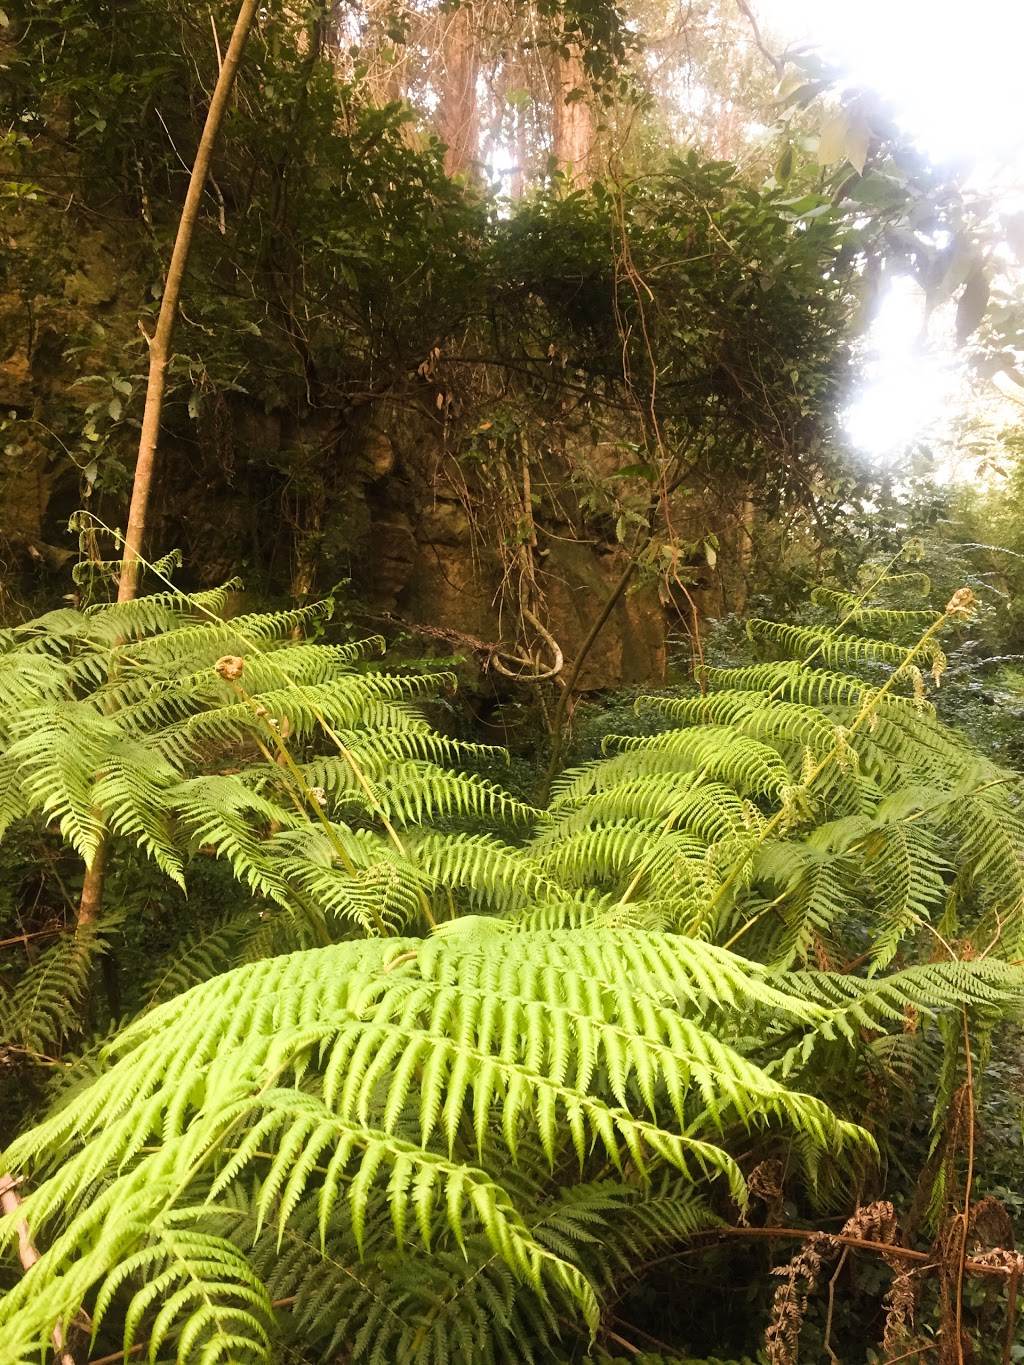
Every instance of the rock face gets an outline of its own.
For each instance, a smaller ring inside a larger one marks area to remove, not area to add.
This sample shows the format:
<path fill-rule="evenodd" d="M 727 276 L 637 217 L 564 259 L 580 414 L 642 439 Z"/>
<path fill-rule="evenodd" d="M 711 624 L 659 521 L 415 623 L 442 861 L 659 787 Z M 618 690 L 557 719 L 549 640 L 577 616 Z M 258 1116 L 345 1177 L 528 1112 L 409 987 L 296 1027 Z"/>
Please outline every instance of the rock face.
<path fill-rule="evenodd" d="M 456 462 L 442 452 L 428 430 L 409 433 L 407 426 L 391 439 L 375 432 L 364 445 L 363 467 L 387 472 L 364 483 L 367 557 L 351 559 L 351 579 L 358 595 L 381 611 L 434 632 L 447 632 L 454 648 L 463 653 L 476 641 L 521 654 L 539 639 L 518 617 L 510 588 L 510 551 L 493 524 L 483 522 L 480 500 Z M 547 527 L 538 519 L 531 565 L 531 599 L 541 623 L 571 663 L 622 574 L 624 562 L 615 552 L 571 540 L 565 526 Z M 624 594 L 589 655 L 580 681 L 586 690 L 661 680 L 664 674 L 666 618 L 655 591 Z"/>
<path fill-rule="evenodd" d="M 486 662 L 491 648 L 551 663 L 551 648 L 527 622 L 532 612 L 570 665 L 623 570 L 621 546 L 596 542 L 589 529 L 549 520 L 558 497 L 536 508 L 526 571 L 518 562 L 516 518 L 488 511 L 488 470 L 463 468 L 450 450 L 451 417 L 412 366 L 379 400 L 322 399 L 311 372 L 289 391 L 269 367 L 247 366 L 245 336 L 227 337 L 191 317 L 189 301 L 178 334 L 179 354 L 172 365 L 146 549 L 152 556 L 179 547 L 185 557 L 181 586 L 207 586 L 239 574 L 255 599 L 311 600 L 345 581 L 352 616 L 371 629 L 423 629 L 432 647 Z M 80 212 L 75 195 L 59 217 L 13 212 L 0 237 L 0 603 L 43 609 L 71 591 L 69 568 L 81 549 L 67 522 L 83 506 L 112 528 L 125 524 L 148 362 L 144 333 L 153 327 L 163 263 L 140 219 Z M 667 619 L 655 592 L 640 589 L 622 596 L 590 654 L 580 680 L 587 690 L 662 680 Z M 215 344 L 228 346 L 241 378 L 235 386 L 214 383 L 191 351 Z M 76 184 L 74 158 L 39 161 L 56 187 Z M 565 485 L 560 501 L 571 508 L 576 495 Z M 528 583 L 528 613 L 522 611 L 523 573 Z M 108 558 L 111 546 L 96 544 L 93 552 Z"/>
<path fill-rule="evenodd" d="M 180 400 L 170 406 L 162 440 L 149 546 L 156 553 L 177 545 L 185 556 L 184 586 L 213 584 L 239 573 L 255 594 L 312 598 L 347 580 L 355 614 L 377 629 L 382 618 L 425 629 L 434 648 L 486 659 L 478 644 L 520 653 L 530 645 L 508 601 L 508 563 L 495 528 L 483 525 L 457 462 L 444 453 L 439 423 L 429 411 L 389 423 L 378 411 L 369 420 L 320 409 L 299 420 L 235 394 L 219 411 L 208 404 L 190 421 Z M 6 427 L 0 438 L 1 537 L 6 554 L 6 587 L 16 597 L 61 598 L 69 589 L 67 569 L 77 550 L 66 521 L 77 506 L 89 506 L 110 525 L 124 525 L 134 429 L 108 432 L 116 389 L 75 386 L 82 366 L 69 359 L 62 341 L 112 302 L 108 275 L 93 283 L 79 260 L 44 334 L 33 337 L 16 325 L 24 300 L 0 298 L 0 410 Z M 537 520 L 532 602 L 544 626 L 570 664 L 623 570 L 614 548 L 574 542 L 566 526 L 547 528 Z M 645 589 L 623 595 L 588 658 L 580 680 L 585 690 L 660 681 L 664 674 L 666 620 L 656 594 Z M 89 441 L 89 398 L 100 403 L 99 440 Z M 117 449 L 120 480 L 101 471 L 113 468 Z"/>

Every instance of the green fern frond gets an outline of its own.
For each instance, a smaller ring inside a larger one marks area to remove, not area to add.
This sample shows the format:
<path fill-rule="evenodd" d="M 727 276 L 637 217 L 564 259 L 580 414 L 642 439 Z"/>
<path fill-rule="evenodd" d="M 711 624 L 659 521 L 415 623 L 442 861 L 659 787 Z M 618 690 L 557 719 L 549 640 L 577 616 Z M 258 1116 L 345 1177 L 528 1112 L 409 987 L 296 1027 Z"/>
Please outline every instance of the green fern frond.
<path fill-rule="evenodd" d="M 569 899 L 567 892 L 542 861 L 535 859 L 490 835 L 477 834 L 448 836 L 438 833 L 425 833 L 413 843 L 412 849 L 417 865 L 438 889 L 448 888 L 461 894 L 474 910 L 485 909 L 510 914 L 530 905 L 558 903 Z"/>
<path fill-rule="evenodd" d="M 8 741 L 20 715 L 40 704 L 58 704 L 66 698 L 67 690 L 65 670 L 60 661 L 54 657 L 17 650 L 5 656 L 0 654 L 0 740 Z"/>
<path fill-rule="evenodd" d="M 595 824 L 632 819 L 648 822 L 664 822 L 667 828 L 690 831 L 709 844 L 746 831 L 757 821 L 751 806 L 726 785 L 699 779 L 697 774 L 689 772 L 678 774 L 656 774 L 632 779 L 604 789 L 575 803 L 560 798 L 553 803 L 555 818 L 532 840 L 531 849 L 538 852 Z"/>
<path fill-rule="evenodd" d="M 78 926 L 77 932 L 63 934 L 30 965 L 10 992 L 0 996 L 0 1051 L 23 1053 L 33 1057 L 45 1057 L 65 1035 L 70 1021 L 76 1019 L 89 990 L 95 956 L 104 948 L 109 924 Z"/>
<path fill-rule="evenodd" d="M 20 766 L 16 761 L 12 762 L 8 752 L 0 752 L 0 840 L 13 825 L 27 816 L 30 811 L 29 799 L 22 789 L 19 770 Z"/>
<path fill-rule="evenodd" d="M 796 961 L 806 961 L 820 935 L 826 936 L 865 910 L 865 896 L 858 889 L 860 868 L 852 857 L 800 841 L 781 841 L 763 846 L 758 852 L 752 871 L 752 880 L 768 887 L 767 895 L 777 892 L 772 903 L 780 932 L 772 932 L 773 924 L 767 924 L 768 940 L 761 952 L 776 970 L 788 968 Z"/>
<path fill-rule="evenodd" d="M 728 780 L 742 795 L 760 795 L 777 798 L 791 781 L 789 770 L 777 750 L 745 735 L 736 733 L 729 727 L 706 725 L 699 728 L 663 732 L 650 737 L 608 736 L 605 743 L 608 748 L 617 748 L 624 754 L 648 756 L 655 755 L 674 762 L 681 770 L 693 769 L 713 778 Z"/>
<path fill-rule="evenodd" d="M 84 613 L 69 607 L 54 609 L 24 624 L 12 628 L 7 634 L 8 645 L 23 653 L 66 654 L 70 645 L 89 638 L 90 621 Z"/>
<path fill-rule="evenodd" d="M 710 878 L 706 843 L 691 834 L 664 830 L 655 823 L 632 820 L 618 820 L 582 830 L 546 849 L 538 859 L 555 881 L 572 886 L 622 882 L 641 868 L 648 895 L 659 899 L 680 897 L 690 903 L 700 892 L 708 894 Z"/>
<path fill-rule="evenodd" d="M 84 702 L 43 705 L 21 713 L 16 722 L 13 741 L 7 750 L 6 765 L 16 773 L 26 804 L 58 822 L 63 836 L 86 863 L 90 863 L 104 836 L 103 819 L 95 804 L 95 780 L 112 750 L 116 752 L 122 739 L 115 721 L 99 714 Z"/>
<path fill-rule="evenodd" d="M 289 895 L 297 897 L 300 909 L 313 909 L 321 920 L 351 929 L 354 925 L 367 934 L 400 933 L 421 918 L 423 896 L 432 889 L 429 873 L 370 830 L 352 831 L 335 822 L 330 825 L 330 838 L 321 826 L 299 824 L 295 829 L 275 834 L 267 843 L 262 861 L 269 874 L 282 880 Z M 343 854 L 347 866 L 339 866 L 339 854 Z"/>
<path fill-rule="evenodd" d="M 100 645 L 112 646 L 124 641 L 132 641 L 178 629 L 193 622 L 209 621 L 222 613 L 231 593 L 242 589 L 241 579 L 233 578 L 215 588 L 186 595 L 174 590 L 147 594 L 125 602 L 91 605 L 83 610 L 88 619 L 90 640 Z"/>
<path fill-rule="evenodd" d="M 696 675 L 707 684 L 739 690 L 770 693 L 781 699 L 815 707 L 859 710 L 861 706 L 872 705 L 880 716 L 895 714 L 899 720 L 913 714 L 934 714 L 934 708 L 926 701 L 920 703 L 896 693 L 889 693 L 879 701 L 880 689 L 857 677 L 804 666 L 799 660 L 786 660 L 736 668 L 701 667 Z"/>
<path fill-rule="evenodd" d="M 845 667 L 867 663 L 885 663 L 898 666 L 904 662 L 907 652 L 906 647 L 888 641 L 871 639 L 859 635 L 838 633 L 824 628 L 753 619 L 747 623 L 747 632 L 753 643 L 769 642 L 793 658 L 802 659 L 814 654 L 827 665 Z M 928 665 L 942 658 L 941 649 L 934 640 L 929 640 L 921 648 L 919 657 Z"/>
<path fill-rule="evenodd" d="M 436 684 L 436 678 L 403 677 L 376 674 L 345 676 L 307 687 L 279 688 L 258 694 L 259 708 L 267 714 L 261 717 L 252 703 L 241 701 L 200 712 L 167 727 L 158 737 L 159 748 L 170 756 L 181 750 L 208 744 L 226 745 L 243 733 L 270 736 L 271 722 L 280 728 L 286 718 L 294 741 L 300 743 L 321 735 L 325 723 L 333 729 L 346 729 L 359 724 L 382 728 L 390 726 L 398 728 L 420 719 L 407 703 L 407 699 L 427 695 Z"/>
<path fill-rule="evenodd" d="M 191 845 L 197 849 L 208 848 L 227 861 L 240 881 L 258 893 L 286 903 L 287 897 L 280 877 L 272 868 L 265 854 L 265 841 L 271 827 L 293 827 L 308 823 L 294 808 L 275 803 L 226 776 L 211 775 L 192 779 L 168 790 L 167 802 Z"/>
<path fill-rule="evenodd" d="M 860 1130 L 837 1120 L 820 1101 L 788 1089 L 701 1027 L 701 1012 L 745 1001 L 807 1021 L 822 1011 L 774 988 L 763 973 L 727 953 L 677 937 L 626 932 L 531 932 L 469 917 L 429 941 L 377 939 L 258 962 L 198 987 L 144 1016 L 110 1044 L 106 1074 L 4 1154 L 9 1167 L 40 1178 L 17 1216 L 56 1229 L 27 1289 L 24 1280 L 0 1302 L 0 1344 L 14 1359 L 62 1318 L 67 1321 L 114 1277 L 158 1263 L 155 1247 L 174 1218 L 202 1233 L 209 1203 L 241 1186 L 255 1189 L 258 1221 L 273 1221 L 282 1237 L 301 1202 L 315 1197 L 322 1230 L 343 1206 L 359 1245 L 375 1191 L 385 1190 L 395 1243 L 429 1248 L 440 1235 L 459 1243 L 478 1229 L 513 1276 L 542 1297 L 553 1292 L 573 1301 L 593 1327 L 598 1307 L 588 1277 L 533 1236 L 499 1174 L 532 1134 L 551 1163 L 566 1143 L 582 1165 L 596 1143 L 618 1167 L 628 1158 L 640 1174 L 660 1159 L 694 1179 L 720 1172 L 742 1199 L 743 1179 L 726 1149 L 693 1133 L 695 1126 L 781 1122 L 829 1148 L 866 1139 Z M 175 1327 L 178 1353 L 208 1333 L 220 1350 L 256 1350 L 257 1333 L 245 1315 L 266 1297 L 258 1287 L 221 1330 L 209 1303 L 245 1301 L 242 1272 L 220 1260 L 208 1270 L 184 1259 L 193 1301 L 178 1292 L 179 1274 L 166 1282 L 160 1329 Z M 5 1245 L 16 1235 L 11 1218 L 0 1223 Z M 145 1304 L 131 1317 L 130 1330 L 141 1329 Z"/>
<path fill-rule="evenodd" d="M 615 894 L 583 889 L 568 897 L 541 902 L 513 913 L 508 917 L 516 927 L 528 930 L 583 929 L 593 927 L 648 932 L 664 932 L 671 926 L 665 908 L 642 900 L 632 899 L 623 905 Z"/>
<path fill-rule="evenodd" d="M 392 821 L 404 825 L 419 825 L 456 819 L 495 822 L 500 824 L 525 825 L 535 823 L 540 814 L 536 809 L 512 797 L 496 784 L 476 775 L 456 773 L 427 764 L 390 762 L 374 788 L 380 804 Z"/>
<path fill-rule="evenodd" d="M 1024 969 L 993 959 L 918 964 L 887 976 L 865 980 L 849 975 L 816 972 L 789 972 L 785 978 L 788 989 L 810 1003 L 827 1008 L 828 1018 L 821 1025 L 816 1038 L 809 1033 L 789 1054 L 782 1074 L 788 1074 L 797 1061 L 807 1062 L 818 1043 L 839 1037 L 853 1043 L 859 1029 L 883 1030 L 891 1023 L 906 1024 L 909 1015 L 924 1013 L 934 1017 L 959 1005 L 999 1008 L 1018 1004 L 1024 987 Z"/>
<path fill-rule="evenodd" d="M 836 743 L 836 728 L 816 707 L 789 702 L 772 697 L 761 698 L 755 693 L 739 690 L 711 693 L 701 697 L 676 699 L 641 697 L 635 705 L 638 712 L 650 708 L 690 725 L 710 725 L 734 728 L 755 738 L 776 742 L 798 743 L 818 754 L 828 753 Z"/>
<path fill-rule="evenodd" d="M 821 586 L 811 592 L 811 601 L 842 617 L 845 623 L 870 633 L 883 633 L 887 635 L 903 632 L 917 638 L 942 618 L 942 613 L 923 608 L 911 609 L 898 609 L 863 600 L 849 593 Z"/>

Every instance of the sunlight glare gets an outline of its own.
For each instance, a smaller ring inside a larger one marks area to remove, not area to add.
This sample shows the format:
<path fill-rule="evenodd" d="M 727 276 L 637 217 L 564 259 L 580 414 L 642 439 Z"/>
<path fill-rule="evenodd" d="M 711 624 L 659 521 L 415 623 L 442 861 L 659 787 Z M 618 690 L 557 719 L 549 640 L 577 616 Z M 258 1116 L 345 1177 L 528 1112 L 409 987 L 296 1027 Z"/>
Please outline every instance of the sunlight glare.
<path fill-rule="evenodd" d="M 773 47 L 810 45 L 841 66 L 849 83 L 874 89 L 885 100 L 898 124 L 930 159 L 988 186 L 997 202 L 1009 205 L 1024 182 L 1024 123 L 1020 111 L 1020 69 L 1024 45 L 1024 3 L 1020 0 L 975 0 L 968 10 L 931 0 L 862 0 L 856 5 L 825 0 L 760 0 L 757 9 Z M 965 392 L 964 368 L 951 339 L 929 343 L 921 294 L 911 280 L 894 281 L 870 330 L 862 386 L 846 412 L 846 429 L 854 444 L 881 462 L 890 460 L 943 421 L 950 422 Z"/>

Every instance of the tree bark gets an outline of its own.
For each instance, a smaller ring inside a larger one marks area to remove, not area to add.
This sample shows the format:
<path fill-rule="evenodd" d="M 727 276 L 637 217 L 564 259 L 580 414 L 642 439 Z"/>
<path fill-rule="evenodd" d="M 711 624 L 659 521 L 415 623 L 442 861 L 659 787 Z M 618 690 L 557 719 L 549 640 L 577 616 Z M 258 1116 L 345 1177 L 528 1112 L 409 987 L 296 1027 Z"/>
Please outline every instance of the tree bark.
<path fill-rule="evenodd" d="M 447 149 L 445 155 L 445 171 L 449 176 L 464 175 L 475 177 L 478 172 L 479 146 L 479 120 L 476 89 L 479 67 L 474 7 L 463 2 L 451 13 L 441 17 L 446 21 L 441 46 L 443 65 L 443 81 L 438 111 L 438 132 Z"/>
<path fill-rule="evenodd" d="M 593 179 L 594 129 L 592 109 L 588 98 L 589 86 L 580 49 L 576 44 L 570 44 L 568 57 L 559 56 L 556 63 L 553 121 L 553 151 L 559 169 L 570 176 L 576 184 L 583 186 L 589 185 Z"/>
<path fill-rule="evenodd" d="M 258 0 L 242 0 L 232 36 L 221 66 L 196 155 L 166 277 L 156 329 L 150 341 L 150 360 L 147 391 L 118 590 L 118 602 L 133 600 L 137 592 L 142 545 L 145 536 L 168 366 L 171 358 L 171 344 L 186 266 L 214 149 L 244 47 L 255 18 Z"/>
<path fill-rule="evenodd" d="M 85 871 L 76 920 L 78 928 L 82 928 L 97 921 L 101 912 L 105 874 L 109 844 L 109 836 L 105 831 L 90 862 Z"/>

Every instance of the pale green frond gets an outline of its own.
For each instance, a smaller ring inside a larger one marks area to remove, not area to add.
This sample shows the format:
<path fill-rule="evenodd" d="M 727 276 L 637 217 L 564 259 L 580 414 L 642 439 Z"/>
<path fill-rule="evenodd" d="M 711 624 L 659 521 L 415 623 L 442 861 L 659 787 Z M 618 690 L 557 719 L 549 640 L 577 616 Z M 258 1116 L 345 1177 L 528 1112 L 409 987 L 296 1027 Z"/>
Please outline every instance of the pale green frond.
<path fill-rule="evenodd" d="M 193 623 L 212 620 L 220 615 L 231 593 L 242 588 L 241 580 L 235 578 L 213 589 L 187 596 L 173 589 L 146 594 L 125 602 L 99 603 L 85 608 L 85 614 L 89 619 L 90 637 L 96 644 L 108 646 L 174 631 Z"/>
<path fill-rule="evenodd" d="M 859 891 L 859 866 L 848 854 L 796 841 L 782 841 L 763 846 L 758 852 L 753 869 L 753 879 L 767 888 L 766 894 L 773 897 L 772 918 L 762 927 L 767 930 L 769 946 L 764 954 L 775 969 L 781 970 L 808 959 L 819 936 L 829 936 L 831 931 L 865 910 L 866 891 Z"/>
<path fill-rule="evenodd" d="M 573 804 L 563 801 L 553 806 L 557 817 L 531 841 L 535 850 L 593 824 L 615 819 L 663 820 L 672 829 L 690 830 L 708 843 L 740 833 L 750 825 L 750 808 L 732 789 L 719 782 L 698 781 L 695 773 L 665 773 L 630 779 Z"/>
<path fill-rule="evenodd" d="M 239 701 L 203 711 L 169 726 L 157 739 L 160 748 L 169 754 L 210 743 L 225 744 L 248 732 L 271 740 L 271 729 L 282 729 L 286 718 L 293 742 L 299 743 L 322 735 L 324 723 L 337 730 L 361 724 L 377 727 L 393 726 L 397 728 L 419 719 L 406 699 L 428 694 L 436 684 L 433 678 L 403 677 L 375 674 L 342 676 L 323 683 L 292 689 L 279 687 L 259 694 L 258 709 L 266 713 L 259 715 L 255 704 Z"/>
<path fill-rule="evenodd" d="M 929 702 L 916 703 L 914 699 L 891 692 L 878 702 L 880 689 L 854 676 L 806 666 L 798 660 L 785 660 L 735 668 L 700 667 L 696 675 L 707 684 L 738 690 L 762 692 L 807 706 L 857 711 L 865 704 L 877 705 L 880 716 L 895 713 L 900 718 L 915 714 L 934 714 L 934 709 Z"/>
<path fill-rule="evenodd" d="M 741 793 L 776 798 L 792 779 L 786 764 L 776 749 L 724 726 L 705 725 L 698 728 L 668 731 L 648 737 L 608 736 L 605 741 L 606 746 L 634 756 L 641 756 L 639 768 L 649 756 L 673 760 L 682 768 L 692 769 L 710 777 L 728 781 Z"/>
<path fill-rule="evenodd" d="M 592 826 L 630 820 L 663 825 L 666 830 L 688 831 L 709 844 L 745 833 L 757 821 L 749 804 L 726 785 L 699 779 L 695 773 L 658 774 L 632 779 L 607 788 L 574 804 L 563 802 L 556 807 L 556 817 L 531 840 L 530 849 L 537 855 Z"/>
<path fill-rule="evenodd" d="M 370 830 L 353 831 L 335 821 L 331 825 L 331 838 L 319 824 L 297 824 L 294 829 L 277 832 L 266 844 L 265 861 L 304 905 L 312 906 L 325 921 L 349 928 L 355 926 L 367 934 L 402 932 L 421 917 L 422 897 L 433 889 L 429 873 L 415 862 L 397 853 L 390 841 Z"/>
<path fill-rule="evenodd" d="M 902 632 L 916 639 L 943 617 L 943 613 L 924 608 L 912 609 L 898 609 L 863 601 L 852 594 L 819 586 L 811 592 L 811 601 L 842 617 L 846 623 L 869 633 L 890 635 Z"/>
<path fill-rule="evenodd" d="M 756 643 L 768 642 L 792 658 L 803 659 L 813 654 L 827 665 L 845 667 L 866 663 L 883 663 L 899 666 L 905 661 L 907 648 L 889 641 L 869 639 L 859 635 L 839 633 L 829 629 L 753 619 L 747 623 L 748 636 Z M 941 656 L 941 650 L 933 639 L 920 650 L 919 658 L 927 665 Z"/>
<path fill-rule="evenodd" d="M 230 654 L 243 657 L 291 640 L 330 617 L 332 607 L 328 600 L 297 609 L 272 613 L 253 613 L 236 616 L 227 621 L 210 621 L 181 625 L 176 629 L 125 645 L 117 654 L 139 665 L 163 666 L 196 656 L 214 661 L 218 656 Z"/>
<path fill-rule="evenodd" d="M 432 765 L 468 763 L 478 760 L 504 762 L 507 758 L 505 752 L 492 746 L 469 745 L 438 734 L 425 720 L 406 714 L 401 729 L 336 729 L 337 737 L 346 748 L 348 757 L 336 753 L 315 757 L 299 766 L 309 787 L 322 789 L 326 795 L 338 801 L 363 792 L 355 770 L 365 774 L 372 782 L 386 775 L 395 767 L 401 767 L 404 760 L 421 760 Z M 540 819 L 543 813 L 524 806 Z"/>
<path fill-rule="evenodd" d="M 539 862 L 556 881 L 572 886 L 597 884 L 611 880 L 617 882 L 632 875 L 642 865 L 647 884 L 663 882 L 689 890 L 695 882 L 705 883 L 706 879 L 708 844 L 690 833 L 667 831 L 657 821 L 616 820 L 577 831 L 569 838 L 548 846 L 539 854 Z"/>
<path fill-rule="evenodd" d="M 524 825 L 535 823 L 539 814 L 534 808 L 514 798 L 496 784 L 476 775 L 457 773 L 420 762 L 393 762 L 388 765 L 374 787 L 380 805 L 394 822 L 410 825 L 456 820 L 491 821 L 499 824 Z"/>
<path fill-rule="evenodd" d="M 446 835 L 438 833 L 426 833 L 415 840 L 411 847 L 417 865 L 438 889 L 447 888 L 458 892 L 474 910 L 486 909 L 511 914 L 529 905 L 561 902 L 568 899 L 568 893 L 542 862 L 490 835 Z"/>
<path fill-rule="evenodd" d="M 880 821 L 861 845 L 872 892 L 881 910 L 881 923 L 872 945 L 873 970 L 878 971 L 889 965 L 904 939 L 922 924 L 936 921 L 946 899 L 948 886 L 943 875 L 951 870 L 943 855 L 941 842 L 927 825 L 913 819 Z"/>
<path fill-rule="evenodd" d="M 72 646 L 79 642 L 89 640 L 90 623 L 86 614 L 68 606 L 48 612 L 24 624 L 11 628 L 7 637 L 10 647 L 27 654 L 38 652 L 62 656 L 67 654 Z"/>
<path fill-rule="evenodd" d="M 565 897 L 529 906 L 508 916 L 509 920 L 518 927 L 531 930 L 580 929 L 591 927 L 634 930 L 646 932 L 663 932 L 671 926 L 671 920 L 666 908 L 644 900 L 632 899 L 623 905 L 615 893 L 599 892 L 592 889 L 584 889 L 576 892 L 572 899 Z"/>
<path fill-rule="evenodd" d="M 879 976 L 866 980 L 850 975 L 819 972 L 793 972 L 786 975 L 787 986 L 805 1000 L 828 1010 L 816 1036 L 809 1032 L 788 1056 L 784 1075 L 799 1061 L 809 1058 L 818 1042 L 841 1038 L 853 1043 L 861 1029 L 882 1030 L 892 1023 L 903 1024 L 918 1014 L 937 1015 L 962 1004 L 985 1007 L 1018 1006 L 1024 990 L 1024 968 L 992 959 L 969 961 L 950 961 L 920 964 L 883 977 Z"/>
<path fill-rule="evenodd" d="M 0 655 L 0 740 L 9 740 L 21 716 L 42 704 L 59 704 L 67 696 L 66 667 L 64 662 L 50 655 L 17 650 L 7 655 Z"/>
<path fill-rule="evenodd" d="M 19 762 L 11 760 L 9 751 L 2 751 L 0 755 L 0 840 L 5 835 L 12 825 L 28 815 L 31 807 L 29 799 L 22 789 Z"/>
<path fill-rule="evenodd" d="M 113 832 L 124 836 L 148 854 L 164 873 L 184 889 L 183 855 L 175 844 L 171 818 L 170 791 L 179 781 L 179 774 L 160 754 L 120 734 L 103 760 L 90 796 L 92 806 Z"/>
<path fill-rule="evenodd" d="M 85 702 L 43 705 L 19 715 L 14 739 L 7 751 L 7 762 L 16 773 L 25 805 L 58 822 L 63 836 L 72 845 L 86 863 L 90 863 L 103 837 L 103 821 L 95 800 L 95 780 L 120 740 L 120 731 L 115 721 L 96 712 Z"/>
<path fill-rule="evenodd" d="M 648 707 L 687 724 L 713 725 L 730 727 L 757 738 L 803 745 L 820 755 L 831 751 L 837 739 L 835 726 L 814 707 L 772 698 L 761 698 L 749 692 L 737 690 L 712 693 L 694 698 L 673 698 L 641 697 L 636 704 L 638 712 Z"/>
<path fill-rule="evenodd" d="M 167 801 L 191 846 L 200 851 L 207 848 L 227 861 L 238 879 L 256 892 L 287 903 L 281 878 L 266 855 L 265 842 L 272 827 L 303 825 L 307 822 L 293 807 L 272 802 L 229 776 L 211 775 L 180 783 L 168 791 Z"/>
<path fill-rule="evenodd" d="M 275 696 L 286 682 L 303 688 L 331 681 L 340 675 L 351 675 L 353 662 L 367 654 L 380 651 L 383 642 L 377 636 L 366 640 L 340 646 L 292 642 L 287 647 L 275 649 L 266 654 L 249 654 L 245 659 L 245 670 L 240 680 L 248 694 L 255 695 L 271 691 Z M 234 700 L 234 695 L 228 687 L 221 683 L 220 694 L 223 701 Z"/>
<path fill-rule="evenodd" d="M 568 1144 L 581 1162 L 596 1144 L 614 1164 L 645 1172 L 654 1161 L 672 1164 L 691 1182 L 720 1172 L 740 1199 L 743 1181 L 727 1149 L 692 1130 L 727 1123 L 780 1123 L 829 1148 L 867 1139 L 812 1097 L 789 1089 L 702 1027 L 706 1008 L 777 1009 L 797 1025 L 823 1012 L 772 985 L 761 970 L 719 949 L 674 936 L 610 930 L 533 932 L 496 921 L 461 920 L 430 940 L 371 940 L 274 958 L 235 970 L 150 1011 L 108 1045 L 108 1071 L 5 1153 L 6 1163 L 35 1181 L 19 1212 L 33 1227 L 48 1219 L 50 1246 L 34 1271 L 35 1293 L 18 1287 L 0 1303 L 0 1342 L 7 1348 L 94 1304 L 103 1284 L 151 1265 L 166 1226 L 191 1227 L 208 1195 L 231 1200 L 238 1187 L 255 1190 L 258 1215 L 286 1237 L 293 1212 L 315 1198 L 321 1230 L 344 1214 L 358 1246 L 383 1191 L 396 1244 L 429 1247 L 441 1231 L 458 1243 L 480 1231 L 512 1276 L 543 1298 L 555 1289 L 594 1322 L 595 1300 L 584 1272 L 537 1240 L 501 1173 L 524 1145 L 538 1145 L 549 1161 Z M 150 1331 L 173 1330 L 178 1352 L 209 1330 L 221 1341 L 236 1329 L 217 1328 L 209 1302 L 221 1303 L 224 1277 L 214 1266 L 197 1271 L 192 1307 L 168 1284 L 139 1304 L 130 1329 L 157 1313 Z M 229 1293 L 244 1299 L 241 1272 L 231 1265 Z M 9 1245 L 15 1229 L 6 1219 L 0 1232 Z M 473 1152 L 463 1146 L 466 1121 Z"/>

